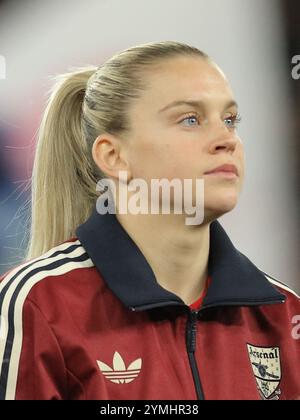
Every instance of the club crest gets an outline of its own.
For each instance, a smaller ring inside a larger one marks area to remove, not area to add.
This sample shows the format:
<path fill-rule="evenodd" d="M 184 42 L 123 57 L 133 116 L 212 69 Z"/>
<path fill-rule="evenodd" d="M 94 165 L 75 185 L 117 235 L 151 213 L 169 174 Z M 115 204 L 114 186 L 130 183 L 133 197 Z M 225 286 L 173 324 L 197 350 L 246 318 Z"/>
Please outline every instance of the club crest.
<path fill-rule="evenodd" d="M 281 377 L 281 372 L 280 351 L 279 347 L 260 347 L 249 344 L 247 344 L 248 352 L 252 368 L 261 398 L 265 400 L 279 400 L 281 392 L 279 388 Z"/>

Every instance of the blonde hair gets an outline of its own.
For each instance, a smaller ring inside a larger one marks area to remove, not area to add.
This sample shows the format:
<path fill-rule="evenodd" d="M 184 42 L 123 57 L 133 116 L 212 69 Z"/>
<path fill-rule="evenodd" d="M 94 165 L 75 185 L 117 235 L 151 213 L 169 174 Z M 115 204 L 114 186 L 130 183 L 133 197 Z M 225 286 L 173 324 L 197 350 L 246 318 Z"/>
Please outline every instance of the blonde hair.
<path fill-rule="evenodd" d="M 147 89 L 145 71 L 169 58 L 181 55 L 196 56 L 209 59 L 207 55 L 196 48 L 179 42 L 163 41 L 164 42 L 142 44 L 119 52 L 99 67 L 91 66 L 73 68 L 70 72 L 56 76 L 38 132 L 38 138 L 32 176 L 32 185 L 30 233 L 27 255 L 27 259 L 35 258 L 57 245 L 75 236 L 75 229 L 90 216 L 98 196 L 96 189 L 97 180 L 105 176 L 94 163 L 91 152 L 94 141 L 102 132 L 121 136 L 130 133 L 128 113 L 131 102 L 140 97 L 143 91 Z"/>

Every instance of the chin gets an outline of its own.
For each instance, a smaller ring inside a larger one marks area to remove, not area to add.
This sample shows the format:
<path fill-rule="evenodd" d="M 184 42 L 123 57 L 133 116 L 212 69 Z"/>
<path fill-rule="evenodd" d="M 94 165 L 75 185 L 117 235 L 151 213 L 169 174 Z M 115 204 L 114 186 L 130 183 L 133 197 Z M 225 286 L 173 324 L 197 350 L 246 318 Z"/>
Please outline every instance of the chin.
<path fill-rule="evenodd" d="M 236 187 L 222 188 L 216 188 L 206 189 L 204 192 L 204 196 L 205 206 L 221 207 L 228 208 L 233 207 L 237 204 L 239 196 L 239 189 L 235 186 Z"/>
<path fill-rule="evenodd" d="M 236 207 L 238 201 L 238 197 L 235 195 L 229 195 L 227 196 L 215 198 L 214 200 L 209 200 L 205 199 L 205 213 L 213 214 L 217 217 L 221 217 L 222 215 L 231 211 Z"/>

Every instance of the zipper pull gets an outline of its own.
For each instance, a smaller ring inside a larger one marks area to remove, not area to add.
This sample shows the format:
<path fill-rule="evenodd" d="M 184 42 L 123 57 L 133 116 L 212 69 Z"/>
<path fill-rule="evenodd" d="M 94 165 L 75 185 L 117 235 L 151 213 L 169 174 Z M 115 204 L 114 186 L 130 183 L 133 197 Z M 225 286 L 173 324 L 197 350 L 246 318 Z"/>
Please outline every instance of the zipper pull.
<path fill-rule="evenodd" d="M 197 327 L 198 311 L 191 310 L 193 311 L 189 311 L 189 318 L 187 332 L 187 344 L 188 352 L 190 353 L 194 353 L 196 348 L 196 337 Z"/>

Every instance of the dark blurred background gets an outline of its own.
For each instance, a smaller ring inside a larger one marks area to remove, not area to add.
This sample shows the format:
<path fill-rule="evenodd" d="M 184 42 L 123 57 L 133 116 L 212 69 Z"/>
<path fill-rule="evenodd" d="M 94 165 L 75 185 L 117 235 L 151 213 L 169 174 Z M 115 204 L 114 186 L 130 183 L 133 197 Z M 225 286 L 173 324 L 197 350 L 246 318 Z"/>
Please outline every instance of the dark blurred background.
<path fill-rule="evenodd" d="M 216 60 L 228 77 L 241 108 L 243 120 L 239 131 L 245 146 L 247 170 L 244 190 L 237 208 L 221 220 L 236 246 L 263 270 L 300 291 L 299 224 L 300 195 L 299 184 L 300 152 L 299 144 L 300 122 L 300 79 L 292 79 L 292 58 L 300 54 L 300 2 L 296 0 L 210 0 L 187 0 L 183 2 L 153 0 L 149 2 L 138 0 L 91 0 L 87 3 L 76 0 L 53 1 L 29 0 L 0 0 L 0 274 L 22 261 L 27 240 L 28 216 L 30 209 L 30 181 L 36 135 L 52 76 L 73 66 L 91 64 L 99 65 L 117 51 L 140 43 L 163 40 L 175 40 L 185 42 L 204 50 Z"/>

